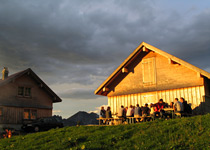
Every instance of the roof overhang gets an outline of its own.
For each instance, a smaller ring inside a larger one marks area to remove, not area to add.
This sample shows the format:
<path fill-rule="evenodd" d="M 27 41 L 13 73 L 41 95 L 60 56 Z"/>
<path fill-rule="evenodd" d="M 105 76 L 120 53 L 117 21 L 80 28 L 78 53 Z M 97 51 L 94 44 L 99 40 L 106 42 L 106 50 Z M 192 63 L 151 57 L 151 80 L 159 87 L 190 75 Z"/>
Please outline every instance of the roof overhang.
<path fill-rule="evenodd" d="M 152 51 L 161 55 L 167 58 L 169 58 L 168 59 L 170 63 L 174 63 L 182 65 L 190 69 L 196 71 L 199 76 L 203 76 L 208 78 L 209 80 L 210 78 L 210 73 L 207 72 L 189 63 L 178 58 L 151 45 L 144 42 L 143 42 L 125 59 L 123 62 L 106 80 L 95 90 L 95 94 L 97 95 L 101 95 L 106 96 L 110 91 L 108 87 L 120 74 L 125 73 L 126 67 L 140 54 L 143 53 L 147 53 L 151 51 Z"/>
<path fill-rule="evenodd" d="M 42 78 L 37 77 L 39 76 L 35 74 L 32 70 L 32 69 L 29 68 L 25 70 L 14 74 L 10 76 L 4 80 L 1 80 L 0 82 L 0 86 L 2 86 L 9 83 L 10 82 L 12 82 L 18 78 L 26 74 L 28 75 L 36 81 L 36 82 L 40 87 L 41 88 L 52 98 L 53 103 L 60 102 L 62 101 L 60 97 L 51 90 L 41 79 Z"/>

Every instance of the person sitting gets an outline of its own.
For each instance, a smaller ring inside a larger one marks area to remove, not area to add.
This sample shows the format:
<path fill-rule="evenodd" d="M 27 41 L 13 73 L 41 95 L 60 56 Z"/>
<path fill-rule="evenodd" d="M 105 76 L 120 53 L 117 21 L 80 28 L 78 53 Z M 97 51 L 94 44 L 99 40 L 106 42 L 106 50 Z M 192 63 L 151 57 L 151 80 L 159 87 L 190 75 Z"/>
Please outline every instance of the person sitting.
<path fill-rule="evenodd" d="M 156 115 L 158 115 L 162 118 L 164 115 L 165 111 L 163 110 L 165 103 L 164 104 L 163 99 L 160 99 L 159 102 L 154 105 L 154 107 L 155 111 L 153 115 L 154 119 L 156 118 Z"/>
<path fill-rule="evenodd" d="M 174 104 L 173 108 L 175 113 L 180 113 L 180 115 L 183 111 L 183 104 L 177 99 L 179 98 L 175 98 L 174 100 Z"/>
<path fill-rule="evenodd" d="M 134 117 L 135 117 L 137 122 L 141 121 L 140 120 L 140 118 L 142 114 L 141 107 L 140 109 L 139 104 L 137 104 L 134 110 Z"/>
<path fill-rule="evenodd" d="M 168 103 L 165 102 L 164 104 L 164 108 L 168 108 L 169 107 Z"/>
<path fill-rule="evenodd" d="M 106 112 L 103 106 L 102 105 L 100 112 L 100 117 L 102 118 L 106 118 Z"/>
<path fill-rule="evenodd" d="M 132 106 L 132 117 L 134 117 L 134 114 L 135 106 Z"/>
<path fill-rule="evenodd" d="M 125 114 L 125 110 L 123 105 L 122 104 L 120 108 L 119 108 L 117 116 L 120 118 L 123 118 L 122 121 L 125 119 L 126 115 Z"/>
<path fill-rule="evenodd" d="M 155 111 L 155 108 L 153 103 L 151 103 L 150 106 L 150 116 L 152 116 L 152 118 Z"/>
<path fill-rule="evenodd" d="M 181 104 L 182 102 L 183 108 L 183 115 L 186 116 L 187 116 L 192 113 L 192 110 L 190 105 L 186 103 L 188 102 L 182 97 L 180 99 Z"/>
<path fill-rule="evenodd" d="M 127 109 L 126 116 L 127 117 L 132 117 L 133 109 L 132 105 L 129 105 L 131 106 Z"/>
<path fill-rule="evenodd" d="M 100 112 L 100 118 L 106 118 L 106 111 L 102 105 Z M 100 120 L 100 123 L 98 124 L 104 124 L 105 122 L 105 120 Z"/>
<path fill-rule="evenodd" d="M 169 108 L 173 108 L 174 102 L 171 102 L 169 106 Z"/>
<path fill-rule="evenodd" d="M 106 118 L 112 118 L 111 109 L 108 105 L 106 113 Z"/>
<path fill-rule="evenodd" d="M 106 113 L 106 118 L 112 118 L 111 109 L 108 105 Z M 110 120 L 107 120 L 106 124 L 110 124 Z"/>
<path fill-rule="evenodd" d="M 122 104 L 121 106 L 118 110 L 118 112 L 117 116 L 120 118 L 122 118 L 124 114 L 124 106 Z"/>
<path fill-rule="evenodd" d="M 150 110 L 147 103 L 146 103 L 144 107 L 142 109 L 142 120 L 145 122 L 148 118 L 146 117 L 150 115 Z"/>
<path fill-rule="evenodd" d="M 134 113 L 133 106 L 131 104 L 130 106 L 127 110 L 126 117 L 133 117 L 133 111 Z M 127 121 L 128 123 L 132 123 L 132 120 L 128 118 Z"/>
<path fill-rule="evenodd" d="M 125 110 L 124 114 L 125 112 L 125 118 L 127 113 L 128 107 L 125 107 L 124 112 Z"/>

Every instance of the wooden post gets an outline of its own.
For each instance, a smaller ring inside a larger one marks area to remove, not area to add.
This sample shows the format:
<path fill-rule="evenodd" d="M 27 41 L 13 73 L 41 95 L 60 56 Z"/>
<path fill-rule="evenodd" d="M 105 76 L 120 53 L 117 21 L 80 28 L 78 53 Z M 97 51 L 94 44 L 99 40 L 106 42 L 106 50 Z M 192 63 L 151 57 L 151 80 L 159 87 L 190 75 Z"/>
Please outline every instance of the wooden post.
<path fill-rule="evenodd" d="M 169 64 L 172 64 L 172 61 L 169 57 L 168 60 Z"/>
<path fill-rule="evenodd" d="M 128 73 L 129 72 L 127 68 L 122 68 L 122 73 Z"/>
<path fill-rule="evenodd" d="M 144 45 L 142 49 L 143 49 L 143 52 L 148 52 L 148 50 Z"/>
<path fill-rule="evenodd" d="M 108 92 L 109 90 L 109 88 L 105 87 L 103 88 L 103 92 Z"/>
<path fill-rule="evenodd" d="M 200 72 L 197 72 L 197 77 L 200 78 L 201 78 L 201 76 Z"/>

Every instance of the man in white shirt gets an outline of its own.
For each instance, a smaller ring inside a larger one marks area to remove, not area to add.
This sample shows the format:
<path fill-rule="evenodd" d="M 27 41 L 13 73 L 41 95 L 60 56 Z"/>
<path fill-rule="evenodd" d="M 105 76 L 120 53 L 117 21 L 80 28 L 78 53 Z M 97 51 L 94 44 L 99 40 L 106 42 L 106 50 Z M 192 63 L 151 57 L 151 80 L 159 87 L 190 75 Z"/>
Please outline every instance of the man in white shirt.
<path fill-rule="evenodd" d="M 131 104 L 127 111 L 126 116 L 127 117 L 133 117 L 134 111 L 133 106 Z M 128 123 L 132 123 L 133 121 L 133 119 L 130 119 L 128 118 L 126 119 Z"/>
<path fill-rule="evenodd" d="M 118 111 L 118 114 L 117 114 L 119 118 L 125 117 L 124 116 L 124 111 L 125 113 L 124 106 L 122 104 Z"/>
<path fill-rule="evenodd" d="M 127 111 L 126 116 L 127 117 L 132 117 L 134 110 L 133 112 L 133 108 L 131 104 Z"/>
<path fill-rule="evenodd" d="M 173 107 L 175 108 L 173 108 L 175 112 L 177 112 L 181 113 L 183 110 L 183 105 L 179 100 L 178 102 L 178 98 L 175 98 L 174 102 L 174 106 Z"/>

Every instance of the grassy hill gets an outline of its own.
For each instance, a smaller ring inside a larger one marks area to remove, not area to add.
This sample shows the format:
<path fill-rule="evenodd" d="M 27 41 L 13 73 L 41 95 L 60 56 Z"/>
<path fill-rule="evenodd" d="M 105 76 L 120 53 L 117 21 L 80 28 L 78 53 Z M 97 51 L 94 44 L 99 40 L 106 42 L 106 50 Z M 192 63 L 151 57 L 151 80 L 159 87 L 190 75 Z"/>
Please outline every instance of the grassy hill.
<path fill-rule="evenodd" d="M 155 149 L 184 149 L 182 150 L 191 149 L 210 149 L 210 114 L 188 118 L 175 119 L 171 120 L 156 120 L 156 121 L 130 125 L 106 126 L 90 126 L 68 127 L 63 128 L 59 129 L 53 129 L 49 131 L 25 135 L 26 136 L 15 136 L 10 139 L 0 139 L 0 149 L 17 150 L 31 150 L 36 149 L 43 150 L 58 149 L 56 150 L 85 149 L 98 149 L 102 150 L 109 149 L 141 149 L 139 150 L 148 149 L 148 150 Z"/>

